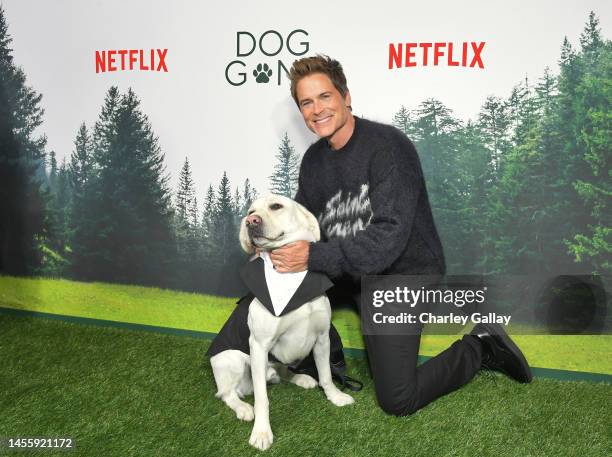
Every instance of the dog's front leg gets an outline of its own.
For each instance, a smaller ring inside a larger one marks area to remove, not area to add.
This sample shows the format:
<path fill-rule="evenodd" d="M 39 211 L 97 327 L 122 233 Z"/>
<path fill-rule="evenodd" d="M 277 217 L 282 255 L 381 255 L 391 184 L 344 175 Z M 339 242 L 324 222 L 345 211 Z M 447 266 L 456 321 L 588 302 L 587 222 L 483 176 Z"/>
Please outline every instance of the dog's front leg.
<path fill-rule="evenodd" d="M 269 417 L 269 404 L 267 394 L 266 380 L 267 360 L 269 348 L 257 340 L 251 335 L 249 339 L 250 351 L 251 370 L 254 393 L 254 404 L 255 420 L 249 442 L 251 445 L 261 450 L 265 450 L 269 448 L 273 441 L 273 434 L 270 426 Z"/>
<path fill-rule="evenodd" d="M 336 406 L 343 406 L 354 403 L 354 399 L 349 395 L 340 391 L 333 382 L 331 372 L 329 360 L 330 346 L 329 331 L 327 330 L 318 336 L 313 349 L 313 353 L 315 362 L 319 377 L 319 384 L 323 389 L 328 399 Z"/>

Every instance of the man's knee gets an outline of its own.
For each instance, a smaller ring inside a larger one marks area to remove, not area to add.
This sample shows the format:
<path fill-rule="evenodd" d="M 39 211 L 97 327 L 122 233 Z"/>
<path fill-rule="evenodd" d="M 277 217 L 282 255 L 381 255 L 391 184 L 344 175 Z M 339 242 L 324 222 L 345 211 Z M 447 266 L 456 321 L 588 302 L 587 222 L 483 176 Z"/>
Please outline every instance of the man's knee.
<path fill-rule="evenodd" d="M 412 394 L 399 397 L 393 396 L 386 393 L 381 394 L 377 394 L 377 398 L 379 405 L 384 412 L 390 415 L 399 416 L 404 416 L 412 414 L 418 410 L 417 403 L 417 398 L 413 390 Z"/>

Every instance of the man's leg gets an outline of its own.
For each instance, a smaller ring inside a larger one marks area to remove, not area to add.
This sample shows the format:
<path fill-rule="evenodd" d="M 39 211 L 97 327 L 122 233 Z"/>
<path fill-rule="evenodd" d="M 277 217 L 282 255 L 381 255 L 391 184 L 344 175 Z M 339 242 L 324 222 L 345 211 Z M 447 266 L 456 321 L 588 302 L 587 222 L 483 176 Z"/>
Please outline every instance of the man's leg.
<path fill-rule="evenodd" d="M 471 380 L 481 366 L 482 348 L 480 343 L 474 336 L 465 335 L 440 354 L 417 367 L 417 359 L 420 342 L 422 326 L 411 335 L 364 335 L 365 342 L 378 401 L 382 409 L 389 414 L 400 416 L 410 414 L 423 407 L 435 399 L 457 389 Z"/>
<path fill-rule="evenodd" d="M 424 325 L 421 323 L 403 324 L 408 327 L 405 335 L 363 335 L 378 401 L 382 409 L 387 413 L 399 416 L 410 414 L 425 406 L 437 398 L 453 391 L 469 382 L 482 366 L 483 346 L 476 336 L 464 335 L 462 339 L 455 341 L 449 348 L 417 367 L 421 335 Z M 354 299 L 356 303 L 360 303 L 360 294 L 356 293 Z"/>

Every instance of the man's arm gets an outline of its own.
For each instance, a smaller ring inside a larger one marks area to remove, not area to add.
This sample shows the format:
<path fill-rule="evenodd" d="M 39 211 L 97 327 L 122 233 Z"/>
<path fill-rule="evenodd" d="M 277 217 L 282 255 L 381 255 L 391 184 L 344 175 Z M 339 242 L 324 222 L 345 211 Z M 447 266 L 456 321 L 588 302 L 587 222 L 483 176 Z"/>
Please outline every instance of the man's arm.
<path fill-rule="evenodd" d="M 308 202 L 307 202 L 302 183 L 301 168 L 300 169 L 300 173 L 298 179 L 298 189 L 296 194 L 294 200 L 299 203 L 306 208 L 309 209 Z"/>

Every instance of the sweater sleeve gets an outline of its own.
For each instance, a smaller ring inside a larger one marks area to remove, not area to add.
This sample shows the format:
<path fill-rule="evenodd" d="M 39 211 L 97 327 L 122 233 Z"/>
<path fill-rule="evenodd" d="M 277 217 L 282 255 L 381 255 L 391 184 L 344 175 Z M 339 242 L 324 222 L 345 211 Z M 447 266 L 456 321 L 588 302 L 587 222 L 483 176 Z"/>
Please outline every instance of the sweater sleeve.
<path fill-rule="evenodd" d="M 294 200 L 306 208 L 310 210 L 310 207 L 306 199 L 306 196 L 304 191 L 303 180 L 303 173 L 304 169 L 302 165 L 309 155 L 309 151 L 306 151 L 302 159 L 302 163 L 300 167 L 298 178 L 298 188 Z"/>
<path fill-rule="evenodd" d="M 303 206 L 307 208 L 308 208 L 308 203 L 307 203 L 302 184 L 301 176 L 298 182 L 298 189 L 296 194 L 294 200 L 299 203 Z"/>
<path fill-rule="evenodd" d="M 322 272 L 333 278 L 347 274 L 357 278 L 363 275 L 379 274 L 389 267 L 403 252 L 411 234 L 420 194 L 425 182 L 416 150 L 411 142 L 404 136 L 404 140 L 377 154 L 370 168 L 370 178 L 369 197 L 372 214 L 370 223 L 366 228 L 344 238 L 335 238 L 325 242 L 311 243 L 310 247 L 308 265 L 309 270 Z"/>

